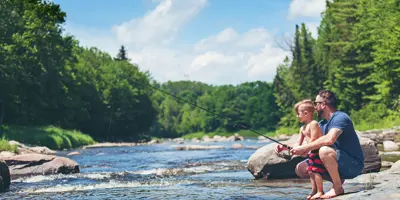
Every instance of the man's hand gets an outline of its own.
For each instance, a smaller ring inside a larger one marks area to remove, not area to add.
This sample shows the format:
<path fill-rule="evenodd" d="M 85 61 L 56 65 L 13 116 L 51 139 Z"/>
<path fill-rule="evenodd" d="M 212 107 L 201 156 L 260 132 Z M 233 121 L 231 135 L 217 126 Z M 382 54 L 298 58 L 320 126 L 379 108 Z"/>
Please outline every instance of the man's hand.
<path fill-rule="evenodd" d="M 305 146 L 295 146 L 297 147 L 293 147 L 290 151 L 291 154 L 294 155 L 304 155 L 309 152 L 306 151 L 309 151 L 305 148 L 303 147 Z"/>
<path fill-rule="evenodd" d="M 276 154 L 278 154 L 284 150 L 288 149 L 281 144 L 276 144 L 275 149 L 274 149 Z"/>

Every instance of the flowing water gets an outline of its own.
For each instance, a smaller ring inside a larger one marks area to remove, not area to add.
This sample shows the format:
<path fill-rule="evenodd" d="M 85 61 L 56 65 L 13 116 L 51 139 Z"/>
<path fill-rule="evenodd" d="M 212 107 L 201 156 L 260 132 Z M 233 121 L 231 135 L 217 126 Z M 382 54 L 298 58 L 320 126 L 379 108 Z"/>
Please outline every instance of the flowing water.
<path fill-rule="evenodd" d="M 246 167 L 247 160 L 257 150 L 253 149 L 233 149 L 231 144 L 240 143 L 246 146 L 262 146 L 266 143 L 258 143 L 256 139 L 236 142 L 201 143 L 200 145 L 213 145 L 224 146 L 224 149 L 179 151 L 171 146 L 177 143 L 168 142 L 160 144 L 144 146 L 100 148 L 88 149 L 77 149 L 81 154 L 70 158 L 79 163 L 81 172 L 79 174 L 35 176 L 12 180 L 9 192 L 0 195 L 0 199 L 188 199 L 299 199 L 303 199 L 310 191 L 310 186 L 307 180 L 292 179 L 288 180 L 255 180 Z M 63 156 L 70 152 L 58 152 L 58 155 Z M 184 145 L 192 144 L 186 141 Z"/>

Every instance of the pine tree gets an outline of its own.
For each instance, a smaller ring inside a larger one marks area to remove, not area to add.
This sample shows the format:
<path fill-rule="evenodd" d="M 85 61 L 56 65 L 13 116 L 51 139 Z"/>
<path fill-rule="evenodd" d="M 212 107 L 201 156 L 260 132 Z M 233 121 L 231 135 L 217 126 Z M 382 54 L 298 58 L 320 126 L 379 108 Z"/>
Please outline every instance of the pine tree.
<path fill-rule="evenodd" d="M 131 60 L 127 58 L 127 55 L 125 47 L 124 48 L 123 44 L 119 50 L 119 54 L 118 52 L 116 59 L 115 57 L 116 60 L 122 60 L 127 61 Z"/>

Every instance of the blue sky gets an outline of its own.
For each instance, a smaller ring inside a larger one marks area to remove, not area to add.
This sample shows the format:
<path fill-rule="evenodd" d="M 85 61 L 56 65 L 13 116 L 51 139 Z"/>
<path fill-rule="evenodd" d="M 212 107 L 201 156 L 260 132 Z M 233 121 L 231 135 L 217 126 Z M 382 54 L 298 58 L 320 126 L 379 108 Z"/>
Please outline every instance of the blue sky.
<path fill-rule="evenodd" d="M 286 55 L 291 54 L 278 45 L 283 43 L 283 38 L 292 36 L 295 25 L 303 22 L 307 24 L 311 32 L 316 36 L 316 29 L 321 19 L 320 15 L 325 9 L 325 0 L 239 0 L 235 1 L 221 0 L 120 0 L 116 1 L 104 0 L 100 1 L 88 0 L 53 0 L 67 13 L 66 32 L 75 36 L 83 46 L 94 46 L 115 56 L 120 46 L 124 45 L 128 50 L 128 56 L 143 70 L 149 70 L 155 80 L 162 82 L 167 81 L 190 80 L 219 85 L 224 84 L 239 84 L 243 82 L 256 80 L 269 81 L 273 79 L 277 65 L 281 63 Z"/>

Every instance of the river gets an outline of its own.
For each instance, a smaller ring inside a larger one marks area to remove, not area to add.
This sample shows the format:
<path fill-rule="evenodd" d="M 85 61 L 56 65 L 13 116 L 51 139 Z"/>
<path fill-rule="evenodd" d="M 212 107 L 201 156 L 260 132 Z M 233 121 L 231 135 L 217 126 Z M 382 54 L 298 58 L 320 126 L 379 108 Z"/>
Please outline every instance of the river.
<path fill-rule="evenodd" d="M 308 180 L 291 179 L 287 180 L 255 180 L 246 168 L 247 159 L 254 153 L 256 149 L 233 149 L 231 144 L 240 143 L 245 146 L 262 146 L 267 143 L 259 143 L 255 139 L 235 142 L 201 143 L 201 145 L 215 145 L 224 146 L 224 149 L 181 151 L 176 150 L 171 146 L 178 144 L 171 142 L 153 145 L 126 147 L 118 147 L 83 149 L 77 149 L 81 154 L 70 158 L 79 163 L 81 172 L 79 174 L 38 176 L 29 177 L 12 180 L 10 191 L 1 195 L 1 199 L 186 199 L 208 199 L 303 199 L 310 191 Z M 71 151 L 59 151 L 58 156 L 65 156 Z M 192 144 L 185 141 L 185 145 Z"/>

